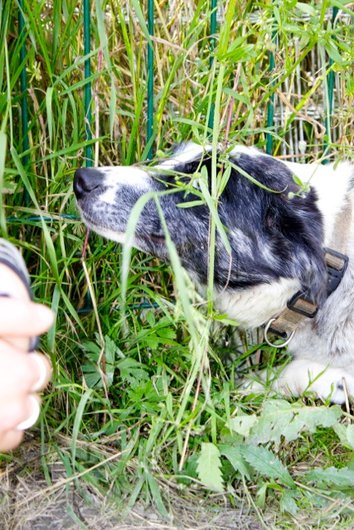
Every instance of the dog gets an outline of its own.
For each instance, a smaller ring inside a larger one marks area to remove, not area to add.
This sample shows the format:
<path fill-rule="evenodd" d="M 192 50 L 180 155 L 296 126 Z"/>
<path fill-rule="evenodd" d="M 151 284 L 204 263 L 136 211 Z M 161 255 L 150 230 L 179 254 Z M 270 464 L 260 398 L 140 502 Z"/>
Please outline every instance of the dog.
<path fill-rule="evenodd" d="M 207 285 L 210 224 L 210 209 L 203 197 L 201 189 L 208 195 L 216 179 L 223 179 L 223 190 L 217 201 L 218 217 L 230 246 L 224 243 L 220 227 L 216 234 L 214 289 L 215 306 L 245 328 L 265 327 L 265 341 L 273 345 L 270 332 L 278 334 L 289 348 L 293 358 L 273 383 L 274 390 L 287 395 L 301 395 L 309 389 L 318 398 L 341 404 L 354 396 L 354 241 L 353 198 L 354 171 L 351 163 L 345 162 L 337 164 L 305 164 L 283 161 L 251 147 L 238 146 L 226 149 L 214 149 L 187 142 L 177 147 L 169 157 L 151 165 L 81 168 L 75 172 L 74 190 L 83 222 L 91 229 L 106 238 L 123 243 L 130 212 L 141 196 L 149 192 L 158 194 L 164 219 L 183 266 L 201 289 Z M 151 199 L 146 202 L 136 226 L 133 246 L 164 260 L 169 260 L 165 231 L 155 200 Z"/>

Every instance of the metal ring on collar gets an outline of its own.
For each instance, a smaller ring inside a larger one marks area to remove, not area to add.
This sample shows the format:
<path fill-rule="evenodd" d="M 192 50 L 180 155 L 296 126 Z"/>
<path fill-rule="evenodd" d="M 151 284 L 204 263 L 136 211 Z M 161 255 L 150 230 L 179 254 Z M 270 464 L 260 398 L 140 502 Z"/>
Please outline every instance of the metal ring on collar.
<path fill-rule="evenodd" d="M 270 328 L 272 323 L 277 319 L 275 318 L 271 318 L 266 325 L 264 331 L 264 339 L 267 344 L 272 347 L 280 349 L 288 345 L 294 336 L 296 331 L 297 330 L 293 330 L 289 336 L 285 339 L 285 341 L 280 344 L 276 344 L 270 341 L 268 337 L 268 332 Z"/>

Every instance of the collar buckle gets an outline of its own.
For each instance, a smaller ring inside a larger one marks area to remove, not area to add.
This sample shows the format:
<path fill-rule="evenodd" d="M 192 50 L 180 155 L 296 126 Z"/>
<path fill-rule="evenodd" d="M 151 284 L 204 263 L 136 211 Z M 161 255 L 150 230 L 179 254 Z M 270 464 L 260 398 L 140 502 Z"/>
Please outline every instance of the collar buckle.
<path fill-rule="evenodd" d="M 306 291 L 298 291 L 287 303 L 288 309 L 308 318 L 314 318 L 318 310 L 318 306 L 312 303 L 306 296 Z"/>
<path fill-rule="evenodd" d="M 328 277 L 327 292 L 327 296 L 329 296 L 336 290 L 344 275 L 346 271 L 348 264 L 349 258 L 345 255 L 332 249 L 326 247 L 324 248 L 325 254 L 325 258 L 327 269 Z"/>
<path fill-rule="evenodd" d="M 265 340 L 271 347 L 281 348 L 289 344 L 294 335 L 297 328 L 306 318 L 314 318 L 318 311 L 318 306 L 310 301 L 306 291 L 298 291 L 287 303 L 287 308 L 282 311 L 277 317 L 270 319 L 265 328 Z M 347 269 L 349 259 L 348 256 L 329 248 L 324 248 L 324 256 L 326 264 L 328 277 L 327 282 L 327 298 L 336 290 L 342 279 Z M 268 337 L 268 333 L 273 333 L 283 338 L 284 342 L 278 344 L 271 342 Z"/>

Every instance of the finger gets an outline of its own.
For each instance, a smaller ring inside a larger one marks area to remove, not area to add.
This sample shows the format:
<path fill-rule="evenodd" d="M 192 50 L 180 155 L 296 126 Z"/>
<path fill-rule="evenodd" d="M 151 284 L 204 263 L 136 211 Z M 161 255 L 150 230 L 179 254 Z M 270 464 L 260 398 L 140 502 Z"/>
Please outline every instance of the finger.
<path fill-rule="evenodd" d="M 10 451 L 11 450 L 16 448 L 21 442 L 24 435 L 23 431 L 19 431 L 13 430 L 14 431 L 9 431 L 1 433 L 0 431 L 0 452 Z"/>
<path fill-rule="evenodd" d="M 33 394 L 32 394 L 28 396 L 27 400 L 31 400 L 31 411 L 29 416 L 28 416 L 16 426 L 16 430 L 22 431 L 28 429 L 34 425 L 37 421 L 40 415 L 40 400 L 37 395 Z"/>
<path fill-rule="evenodd" d="M 43 389 L 49 381 L 52 372 L 50 363 L 46 357 L 36 352 L 32 353 L 24 352 L 5 342 L 0 339 L 0 374 L 1 378 L 0 393 L 0 411 L 5 407 L 10 400 L 15 400 L 22 398 L 31 393 L 37 392 Z"/>
<path fill-rule="evenodd" d="M 36 352 L 28 354 L 28 359 L 32 367 L 33 383 L 31 387 L 31 392 L 37 392 L 43 390 L 47 385 L 51 377 L 52 373 L 52 367 L 50 362 L 47 357 L 43 355 Z"/>
<path fill-rule="evenodd" d="M 37 304 L 33 302 L 10 298 L 0 297 L 0 337 L 14 336 L 29 337 L 40 335 L 49 329 L 53 322 L 54 316 L 51 310 L 47 307 L 41 304 Z"/>
<path fill-rule="evenodd" d="M 38 396 L 33 394 L 28 394 L 9 400 L 5 406 L 2 405 L 0 409 L 0 431 L 23 430 L 34 424 L 38 417 L 40 408 L 40 400 Z"/>

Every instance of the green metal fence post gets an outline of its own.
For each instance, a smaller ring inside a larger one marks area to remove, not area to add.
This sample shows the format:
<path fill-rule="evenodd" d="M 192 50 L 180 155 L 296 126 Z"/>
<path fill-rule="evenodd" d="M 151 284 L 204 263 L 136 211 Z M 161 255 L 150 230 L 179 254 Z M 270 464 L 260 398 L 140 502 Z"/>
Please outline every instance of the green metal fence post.
<path fill-rule="evenodd" d="M 21 95 L 20 99 L 21 115 L 22 152 L 25 153 L 22 159 L 23 164 L 26 169 L 30 161 L 28 152 L 29 148 L 28 121 L 29 123 L 28 110 L 28 102 L 27 97 L 28 87 L 26 67 L 26 62 L 27 54 L 25 38 L 25 22 L 23 14 L 23 0 L 19 0 L 18 25 L 19 23 L 19 38 L 23 40 L 20 50 L 20 60 L 22 67 L 20 75 L 20 85 Z M 25 188 L 24 195 L 24 200 L 26 205 L 30 204 L 30 198 L 27 190 Z"/>
<path fill-rule="evenodd" d="M 23 0 L 19 0 L 19 12 L 18 16 L 19 28 L 19 38 L 23 40 L 20 50 L 20 59 L 22 66 L 20 77 L 21 95 L 21 120 L 22 142 L 22 150 L 25 152 L 29 150 L 28 123 L 28 111 L 27 92 L 28 88 L 26 66 L 26 61 L 27 53 L 24 35 L 25 29 L 25 23 L 23 15 Z M 30 160 L 27 152 L 23 157 L 23 164 L 26 166 Z"/>
<path fill-rule="evenodd" d="M 86 81 L 84 88 L 84 100 L 85 122 L 85 131 L 86 141 L 90 141 L 92 138 L 91 124 L 92 120 L 91 104 L 92 100 L 91 79 L 91 61 L 89 57 L 86 57 L 84 65 L 84 77 Z M 83 7 L 84 29 L 84 56 L 90 55 L 91 47 L 90 6 L 90 0 L 83 0 Z M 85 145 L 85 163 L 86 167 L 92 167 L 93 163 L 92 149 L 92 145 Z"/>
<path fill-rule="evenodd" d="M 212 66 L 214 61 L 213 53 L 215 49 L 216 45 L 216 37 L 215 37 L 217 30 L 217 0 L 211 0 L 210 9 L 211 7 L 210 24 L 210 52 L 211 54 L 209 62 L 210 70 Z M 210 106 L 210 109 L 208 121 L 208 127 L 211 131 L 213 129 L 214 125 L 215 103 L 213 101 Z"/>
<path fill-rule="evenodd" d="M 274 105 L 275 93 L 273 92 L 270 97 L 267 106 L 267 112 L 266 125 L 267 129 L 274 126 Z M 267 131 L 266 136 L 266 154 L 272 154 L 273 148 L 273 138 L 271 133 Z M 271 50 L 269 53 L 269 72 L 271 76 L 275 66 L 275 61 L 274 54 Z M 270 83 L 273 84 L 273 82 Z"/>
<path fill-rule="evenodd" d="M 91 129 L 92 119 L 91 105 L 92 101 L 91 74 L 91 61 L 90 57 L 86 57 L 84 65 L 84 77 L 86 81 L 84 88 L 84 101 L 85 123 L 85 133 L 86 141 L 90 141 L 92 138 L 92 133 Z M 89 56 L 91 49 L 91 43 L 90 6 L 90 0 L 83 0 L 84 35 L 84 55 Z M 85 167 L 92 167 L 93 165 L 92 144 L 89 145 L 85 145 Z M 78 312 L 87 313 L 91 312 L 93 307 L 90 292 L 88 291 L 85 297 L 86 305 Z"/>
<path fill-rule="evenodd" d="M 266 123 L 267 130 L 268 129 L 274 126 L 274 110 L 275 92 L 273 91 L 270 96 L 267 106 Z M 266 136 L 266 154 L 272 154 L 273 150 L 273 137 L 271 133 L 267 131 Z M 275 55 L 272 49 L 268 53 L 269 63 L 268 70 L 271 77 L 275 68 Z M 277 37 L 277 31 L 273 30 L 271 43 L 273 44 L 276 43 Z M 274 84 L 274 80 L 269 81 L 273 87 Z"/>
<path fill-rule="evenodd" d="M 154 127 L 154 50 L 152 40 L 147 45 L 147 118 L 146 139 L 147 145 L 151 144 L 146 157 L 151 160 L 154 151 L 152 143 L 153 143 Z M 154 0 L 148 0 L 148 31 L 151 38 L 154 34 Z"/>

